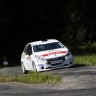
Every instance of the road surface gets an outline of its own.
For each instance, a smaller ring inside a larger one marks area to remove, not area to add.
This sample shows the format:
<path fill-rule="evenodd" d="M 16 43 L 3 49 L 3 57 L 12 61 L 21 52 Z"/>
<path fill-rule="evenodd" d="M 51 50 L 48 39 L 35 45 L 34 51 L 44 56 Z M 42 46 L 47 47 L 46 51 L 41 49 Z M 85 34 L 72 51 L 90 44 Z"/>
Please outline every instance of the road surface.
<path fill-rule="evenodd" d="M 96 96 L 96 66 L 81 66 L 83 67 L 68 68 L 55 70 L 51 71 L 46 71 L 53 74 L 56 74 L 61 75 L 62 79 L 63 80 L 59 83 L 54 85 L 46 84 L 48 85 L 44 84 L 27 84 L 14 82 L 6 83 L 0 83 L 0 96 L 59 96 L 57 95 L 62 96 Z M 14 67 L 4 68 L 0 69 L 0 72 L 5 73 L 3 74 L 11 75 L 15 74 L 22 75 L 21 69 L 20 66 L 16 66 L 18 67 Z"/>

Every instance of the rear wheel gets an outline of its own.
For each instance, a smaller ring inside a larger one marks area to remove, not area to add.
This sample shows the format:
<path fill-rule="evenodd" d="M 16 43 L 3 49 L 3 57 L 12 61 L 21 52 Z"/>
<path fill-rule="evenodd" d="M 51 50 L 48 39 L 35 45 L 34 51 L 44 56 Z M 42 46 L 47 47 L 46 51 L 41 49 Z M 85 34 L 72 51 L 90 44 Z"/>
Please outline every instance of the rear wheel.
<path fill-rule="evenodd" d="M 28 72 L 25 68 L 24 64 L 22 63 L 21 62 L 21 66 L 23 74 L 27 74 Z"/>

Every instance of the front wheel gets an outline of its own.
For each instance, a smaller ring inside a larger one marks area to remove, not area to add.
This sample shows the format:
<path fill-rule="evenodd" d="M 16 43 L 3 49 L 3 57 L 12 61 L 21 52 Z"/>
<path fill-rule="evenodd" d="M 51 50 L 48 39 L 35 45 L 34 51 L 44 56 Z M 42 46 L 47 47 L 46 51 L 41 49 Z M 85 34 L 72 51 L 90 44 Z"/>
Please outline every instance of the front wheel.
<path fill-rule="evenodd" d="M 32 63 L 33 71 L 36 72 L 37 70 L 34 60 Z"/>
<path fill-rule="evenodd" d="M 27 74 L 28 72 L 25 68 L 24 64 L 22 63 L 21 62 L 21 66 L 23 74 Z"/>

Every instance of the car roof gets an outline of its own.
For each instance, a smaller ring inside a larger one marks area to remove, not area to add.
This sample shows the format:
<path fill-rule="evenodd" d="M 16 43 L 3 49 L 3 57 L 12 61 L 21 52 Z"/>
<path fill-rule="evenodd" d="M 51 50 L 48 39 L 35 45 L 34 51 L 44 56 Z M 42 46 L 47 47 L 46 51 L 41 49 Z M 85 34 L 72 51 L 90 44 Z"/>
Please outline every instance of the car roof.
<path fill-rule="evenodd" d="M 60 42 L 58 40 L 54 39 L 48 39 L 44 40 L 41 40 L 28 43 L 32 45 L 37 45 L 50 43 L 55 42 Z"/>

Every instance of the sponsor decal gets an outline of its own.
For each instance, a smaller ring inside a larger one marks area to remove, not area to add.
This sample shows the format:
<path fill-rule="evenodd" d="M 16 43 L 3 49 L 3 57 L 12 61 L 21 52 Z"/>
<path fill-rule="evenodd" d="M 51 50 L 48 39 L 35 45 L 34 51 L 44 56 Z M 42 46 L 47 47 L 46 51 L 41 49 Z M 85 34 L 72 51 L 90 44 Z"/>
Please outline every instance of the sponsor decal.
<path fill-rule="evenodd" d="M 67 52 L 65 51 L 59 51 L 55 52 L 51 52 L 46 54 L 41 55 L 44 57 L 51 55 L 61 54 L 65 54 Z"/>

